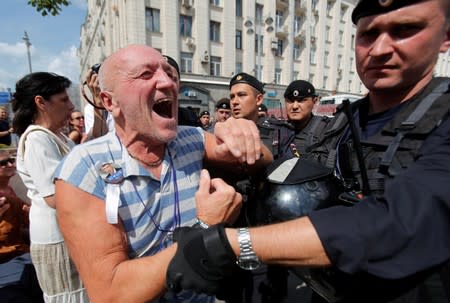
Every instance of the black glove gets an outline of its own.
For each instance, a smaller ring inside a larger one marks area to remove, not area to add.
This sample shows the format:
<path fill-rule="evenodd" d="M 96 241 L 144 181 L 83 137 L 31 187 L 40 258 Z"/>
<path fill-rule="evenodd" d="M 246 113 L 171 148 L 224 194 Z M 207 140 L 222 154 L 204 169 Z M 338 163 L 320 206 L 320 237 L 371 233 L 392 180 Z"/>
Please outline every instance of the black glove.
<path fill-rule="evenodd" d="M 168 289 L 176 293 L 183 289 L 210 295 L 221 293 L 221 289 L 224 285 L 223 284 L 228 278 L 232 277 L 234 272 L 239 268 L 236 265 L 236 257 L 226 237 L 223 223 L 206 229 L 202 229 L 187 227 L 177 228 L 174 233 L 174 241 L 178 243 L 177 251 L 174 257 L 169 264 L 168 270 L 166 274 L 166 285 Z"/>

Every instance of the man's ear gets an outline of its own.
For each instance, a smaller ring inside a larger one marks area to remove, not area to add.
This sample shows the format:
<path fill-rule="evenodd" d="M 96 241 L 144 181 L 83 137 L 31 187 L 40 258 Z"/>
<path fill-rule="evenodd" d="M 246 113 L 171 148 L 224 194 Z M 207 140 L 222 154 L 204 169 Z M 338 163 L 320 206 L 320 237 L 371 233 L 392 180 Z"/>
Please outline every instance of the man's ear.
<path fill-rule="evenodd" d="M 99 95 L 101 100 L 104 107 L 107 111 L 111 111 L 113 106 L 112 96 L 108 93 L 103 91 L 101 91 Z"/>

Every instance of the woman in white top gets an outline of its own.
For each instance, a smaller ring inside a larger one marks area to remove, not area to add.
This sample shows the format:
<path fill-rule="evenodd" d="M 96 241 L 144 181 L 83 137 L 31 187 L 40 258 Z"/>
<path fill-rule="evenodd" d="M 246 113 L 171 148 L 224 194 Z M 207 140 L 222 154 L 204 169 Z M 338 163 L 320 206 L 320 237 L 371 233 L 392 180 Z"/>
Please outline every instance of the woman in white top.
<path fill-rule="evenodd" d="M 53 174 L 59 162 L 74 145 L 72 141 L 60 131 L 66 124 L 74 107 L 67 93 L 67 88 L 72 84 L 69 79 L 52 73 L 42 72 L 27 74 L 16 83 L 16 90 L 12 103 L 14 113 L 13 126 L 14 130 L 20 137 L 17 153 L 17 170 L 28 190 L 27 195 L 31 199 L 30 222 L 31 257 L 38 276 L 39 283 L 44 293 L 45 302 L 88 302 L 86 293 L 75 268 L 69 257 L 57 223 L 55 208 Z"/>

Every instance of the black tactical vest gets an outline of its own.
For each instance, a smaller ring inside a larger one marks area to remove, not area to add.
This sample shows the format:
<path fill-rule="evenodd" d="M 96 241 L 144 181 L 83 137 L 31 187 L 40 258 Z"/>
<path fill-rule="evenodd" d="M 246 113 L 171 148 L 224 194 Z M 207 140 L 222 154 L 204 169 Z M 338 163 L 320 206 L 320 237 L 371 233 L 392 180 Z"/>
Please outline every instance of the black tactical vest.
<path fill-rule="evenodd" d="M 450 114 L 450 78 L 434 78 L 426 88 L 402 106 L 392 119 L 374 135 L 365 140 L 361 140 L 362 153 L 364 158 L 371 195 L 382 195 L 384 191 L 384 185 L 387 179 L 394 177 L 410 166 L 415 160 L 423 143 L 430 133 L 438 127 L 442 121 L 448 118 Z M 336 161 L 339 157 L 339 163 L 342 173 L 341 177 L 346 185 L 358 189 L 362 183 L 361 170 L 358 163 L 353 141 L 350 136 L 345 142 L 340 142 L 350 123 L 342 108 L 340 107 L 319 142 L 311 147 L 309 158 L 315 159 L 330 168 L 336 168 Z M 440 283 L 450 300 L 450 261 L 439 268 L 439 273 L 434 274 L 424 282 L 425 287 L 436 290 L 439 286 L 434 283 Z M 367 97 L 350 105 L 353 113 L 364 106 L 364 102 L 369 102 Z M 405 302 L 406 295 L 392 302 Z M 333 285 L 325 283 L 324 285 Z"/>
<path fill-rule="evenodd" d="M 271 151 L 275 159 L 282 157 L 291 158 L 295 156 L 304 155 L 307 151 L 308 147 L 318 142 L 320 136 L 330 121 L 330 118 L 326 116 L 319 116 L 313 115 L 305 128 L 299 131 L 295 130 L 294 126 L 287 121 L 283 120 L 279 121 L 274 119 L 267 119 L 262 121 L 258 121 L 258 127 L 260 131 L 260 135 L 263 142 Z"/>
<path fill-rule="evenodd" d="M 427 137 L 440 123 L 448 115 L 450 108 L 450 93 L 448 89 L 450 79 L 442 78 L 435 78 L 423 91 L 402 106 L 391 121 L 386 124 L 379 132 L 365 140 L 361 140 L 362 153 L 364 157 L 371 193 L 377 195 L 384 193 L 384 184 L 387 178 L 392 178 L 414 162 L 421 146 Z M 327 166 L 335 168 L 337 158 L 339 158 L 340 176 L 348 187 L 356 190 L 361 189 L 362 180 L 353 141 L 350 136 L 346 142 L 341 142 L 337 148 L 340 139 L 348 126 L 348 119 L 340 106 L 320 142 L 312 146 L 311 156 Z M 367 97 L 350 105 L 353 113 L 369 101 Z M 427 98 L 428 106 L 424 103 Z"/>

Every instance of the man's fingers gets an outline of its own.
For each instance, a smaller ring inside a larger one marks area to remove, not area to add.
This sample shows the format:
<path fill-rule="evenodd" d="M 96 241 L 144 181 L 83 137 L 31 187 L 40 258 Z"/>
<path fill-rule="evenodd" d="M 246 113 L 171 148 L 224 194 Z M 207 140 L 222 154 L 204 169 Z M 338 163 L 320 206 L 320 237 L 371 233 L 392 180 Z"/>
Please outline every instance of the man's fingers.
<path fill-rule="evenodd" d="M 222 191 L 220 192 L 229 191 L 233 191 L 235 190 L 222 179 L 220 178 L 215 178 L 211 180 L 211 189 L 214 189 L 214 191 Z"/>
<path fill-rule="evenodd" d="M 197 193 L 201 195 L 205 195 L 210 193 L 211 179 L 209 173 L 206 169 L 202 169 L 200 176 L 199 187 Z"/>

